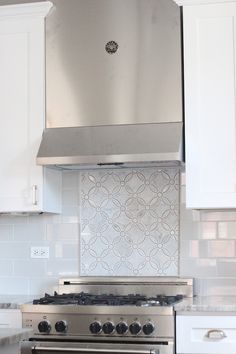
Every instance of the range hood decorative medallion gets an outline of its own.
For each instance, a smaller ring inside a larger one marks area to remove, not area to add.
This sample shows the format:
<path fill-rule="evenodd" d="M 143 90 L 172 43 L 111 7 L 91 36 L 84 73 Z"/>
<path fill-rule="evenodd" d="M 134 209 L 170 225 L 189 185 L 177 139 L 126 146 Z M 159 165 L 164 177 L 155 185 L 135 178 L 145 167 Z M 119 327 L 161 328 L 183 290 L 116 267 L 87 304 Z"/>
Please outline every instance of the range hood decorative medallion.
<path fill-rule="evenodd" d="M 93 166 L 138 164 L 168 161 L 182 161 L 182 133 L 183 128 L 182 93 L 181 26 L 180 9 L 173 0 L 69 0 L 54 0 L 54 10 L 46 21 L 46 125 L 36 162 L 41 165 L 60 166 L 79 166 L 83 167 Z"/>

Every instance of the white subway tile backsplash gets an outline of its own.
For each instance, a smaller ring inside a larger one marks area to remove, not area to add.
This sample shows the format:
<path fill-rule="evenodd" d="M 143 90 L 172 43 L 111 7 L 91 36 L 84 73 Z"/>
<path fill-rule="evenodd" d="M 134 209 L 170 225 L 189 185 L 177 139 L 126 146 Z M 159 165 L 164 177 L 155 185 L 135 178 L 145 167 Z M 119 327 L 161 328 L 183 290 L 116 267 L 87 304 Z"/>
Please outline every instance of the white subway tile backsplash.
<path fill-rule="evenodd" d="M 191 240 L 193 241 L 189 241 L 189 256 L 193 258 L 198 258 L 199 256 L 199 241 L 195 240 Z"/>
<path fill-rule="evenodd" d="M 195 294 L 203 296 L 213 296 L 217 295 L 224 296 L 235 296 L 236 294 L 236 280 L 235 276 L 234 278 L 228 277 L 230 278 L 222 277 L 224 278 L 219 277 L 216 277 L 212 278 L 195 278 L 194 283 Z"/>
<path fill-rule="evenodd" d="M 1 258 L 0 263 L 0 277 L 3 276 L 13 276 L 14 266 L 14 262 L 11 260 L 2 260 Z"/>
<path fill-rule="evenodd" d="M 210 277 L 216 277 L 217 275 L 217 265 L 216 260 L 211 259 L 207 259 L 195 258 L 196 259 L 190 258 L 186 258 L 188 259 L 183 259 L 180 263 L 180 271 L 182 276 L 194 278 L 203 277 L 201 278 Z"/>
<path fill-rule="evenodd" d="M 78 172 L 74 171 L 65 171 L 63 172 L 62 187 L 64 189 L 69 189 L 73 188 L 77 190 L 77 194 L 78 192 L 79 174 Z"/>
<path fill-rule="evenodd" d="M 29 258 L 30 250 L 29 244 L 27 243 L 11 242 L 3 243 L 3 241 L 0 245 L 0 259 L 25 259 Z"/>
<path fill-rule="evenodd" d="M 47 214 L 43 213 L 45 214 L 35 215 L 29 215 L 28 221 L 29 219 L 29 224 L 34 224 L 32 225 L 38 224 L 46 225 L 58 224 L 62 223 L 62 214 Z"/>
<path fill-rule="evenodd" d="M 40 296 L 41 294 L 42 296 L 46 293 L 52 293 L 53 290 L 58 291 L 58 275 L 53 277 L 54 276 L 48 276 L 48 275 L 44 277 L 35 277 L 29 278 L 28 285 L 28 293 L 34 295 Z M 24 292 L 19 293 L 21 294 L 25 294 L 25 290 Z M 16 291 L 15 294 L 18 294 Z"/>
<path fill-rule="evenodd" d="M 0 225 L 0 242 L 6 242 L 13 241 L 13 236 L 14 226 L 12 225 Z"/>
<path fill-rule="evenodd" d="M 202 239 L 216 239 L 217 237 L 217 223 L 215 222 L 200 222 L 199 225 L 199 237 Z"/>
<path fill-rule="evenodd" d="M 35 224 L 18 224 L 14 225 L 14 240 L 17 242 L 28 242 L 33 241 L 31 242 L 40 241 L 44 241 L 46 237 L 46 225 L 42 223 L 37 223 L 39 224 L 33 223 Z"/>
<path fill-rule="evenodd" d="M 49 241 L 73 241 L 78 242 L 79 229 L 79 225 L 76 223 L 62 223 L 60 224 L 51 224 L 47 225 L 46 234 L 46 240 Z"/>
<path fill-rule="evenodd" d="M 78 262 L 78 258 L 76 259 L 66 259 L 62 258 L 64 259 L 52 259 L 46 262 L 46 273 L 45 275 L 57 277 L 74 277 L 79 275 L 78 272 L 79 266 Z"/>
<path fill-rule="evenodd" d="M 57 243 L 54 243 L 54 255 L 52 255 L 56 258 L 63 258 L 63 244 L 59 242 L 55 242 Z"/>
<path fill-rule="evenodd" d="M 62 246 L 62 258 L 65 259 L 78 259 L 78 254 L 79 250 L 78 247 L 78 243 L 63 243 Z"/>
<path fill-rule="evenodd" d="M 1 295 L 6 294 L 13 295 L 17 294 L 22 295 L 34 294 L 34 292 L 30 293 L 29 288 L 30 280 L 31 279 L 27 277 L 9 276 L 4 276 L 0 277 L 0 293 Z"/>
<path fill-rule="evenodd" d="M 228 240 L 226 241 L 220 241 L 216 240 L 218 241 L 208 241 L 208 257 L 219 258 L 230 257 L 234 257 L 235 255 L 235 242 L 233 241 Z"/>
<path fill-rule="evenodd" d="M 79 222 L 79 206 L 73 206 L 63 205 L 62 208 L 62 213 L 61 217 L 62 221 L 59 222 L 63 222 L 63 217 L 64 218 L 69 217 L 74 217 L 77 223 Z"/>
<path fill-rule="evenodd" d="M 209 258 L 208 247 L 208 241 L 199 239 L 199 258 Z"/>
<path fill-rule="evenodd" d="M 200 211 L 201 219 L 201 221 L 235 221 L 236 219 L 236 211 L 225 210 L 223 211 Z"/>
<path fill-rule="evenodd" d="M 28 259 L 29 260 L 23 259 L 25 260 L 15 260 L 14 263 L 14 276 L 29 277 L 35 277 L 40 276 L 44 277 L 46 274 L 46 260 L 44 259 L 32 259 L 34 260 Z"/>
<path fill-rule="evenodd" d="M 29 223 L 29 216 L 27 215 L 22 215 L 16 216 L 10 215 L 6 215 L 2 214 L 4 215 L 0 215 L 0 224 L 6 224 L 10 225 L 21 224 L 25 224 Z"/>
<path fill-rule="evenodd" d="M 0 216 L 0 293 L 5 294 L 41 294 L 57 290 L 58 278 L 69 276 L 88 275 L 112 275 L 157 276 L 178 274 L 195 278 L 195 293 L 202 295 L 236 295 L 236 211 L 194 211 L 185 209 L 185 192 L 184 179 L 181 189 L 181 203 L 179 211 L 179 171 L 172 168 L 148 169 L 132 169 L 106 170 L 82 172 L 74 171 L 63 171 L 63 201 L 62 214 L 58 215 Z M 30 246 L 49 246 L 51 258 L 42 260 L 30 259 Z M 83 205 L 80 207 L 80 192 Z M 80 217 L 83 222 L 80 226 Z"/>
<path fill-rule="evenodd" d="M 199 224 L 198 222 L 194 222 L 193 215 L 193 211 L 185 208 L 185 204 L 181 203 L 180 208 L 180 230 L 181 241 L 184 240 L 194 240 L 194 239 L 198 240 L 199 238 Z"/>
<path fill-rule="evenodd" d="M 236 222 L 219 222 L 218 225 L 218 230 L 219 238 L 222 239 L 236 239 Z"/>
<path fill-rule="evenodd" d="M 76 207 L 77 206 L 79 202 L 78 197 L 79 199 L 78 189 L 63 189 L 62 192 L 62 203 L 63 207 L 68 206 L 72 206 Z"/>
<path fill-rule="evenodd" d="M 227 295 L 231 294 L 236 295 L 236 266 L 235 262 L 236 232 L 236 210 L 195 211 L 187 210 L 185 206 L 185 186 L 182 185 L 180 217 L 180 275 L 194 277 L 194 282 L 195 294 L 202 295 L 218 295 L 220 294 Z"/>
<path fill-rule="evenodd" d="M 16 216 L 0 215 L 0 284 L 0 294 L 42 294 L 45 292 L 52 292 L 52 288 L 57 288 L 58 278 L 62 276 L 78 276 L 79 266 L 78 254 L 79 246 L 79 229 L 78 172 L 64 172 L 63 177 L 64 197 L 63 214 L 59 215 L 41 214 L 43 215 Z M 32 246 L 48 246 L 50 251 L 50 255 L 49 259 L 34 259 L 30 258 L 30 250 Z"/>
<path fill-rule="evenodd" d="M 217 275 L 220 277 L 236 277 L 236 260 L 235 258 L 233 259 L 226 259 L 218 260 L 217 263 Z"/>
<path fill-rule="evenodd" d="M 54 241 L 47 243 L 50 248 L 50 258 L 51 260 L 55 260 L 59 258 L 64 259 L 77 259 L 78 261 L 79 251 L 79 244 L 77 239 L 74 243 L 69 238 L 67 241 L 63 240 L 59 241 Z"/>
<path fill-rule="evenodd" d="M 196 269 L 194 274 L 193 277 L 215 277 L 217 276 L 217 261 L 214 259 L 205 259 L 200 258 L 196 260 Z"/>

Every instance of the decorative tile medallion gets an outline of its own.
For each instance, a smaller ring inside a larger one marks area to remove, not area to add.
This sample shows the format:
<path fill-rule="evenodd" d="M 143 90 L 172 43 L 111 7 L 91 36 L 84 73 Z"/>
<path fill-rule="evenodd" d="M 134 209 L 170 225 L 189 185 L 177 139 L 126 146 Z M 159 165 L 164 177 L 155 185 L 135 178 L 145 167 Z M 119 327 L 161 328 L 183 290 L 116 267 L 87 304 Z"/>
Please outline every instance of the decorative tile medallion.
<path fill-rule="evenodd" d="M 179 168 L 138 168 L 136 169 L 117 169 L 84 171 L 80 173 L 81 223 L 80 260 L 80 275 L 97 276 L 178 276 L 179 207 Z"/>

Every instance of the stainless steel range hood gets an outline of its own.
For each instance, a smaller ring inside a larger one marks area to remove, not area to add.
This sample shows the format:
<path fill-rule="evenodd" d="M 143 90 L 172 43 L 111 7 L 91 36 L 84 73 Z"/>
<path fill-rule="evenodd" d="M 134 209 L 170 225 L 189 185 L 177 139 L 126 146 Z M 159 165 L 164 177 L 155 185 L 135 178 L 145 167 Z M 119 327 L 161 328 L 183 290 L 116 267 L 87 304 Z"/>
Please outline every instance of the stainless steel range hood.
<path fill-rule="evenodd" d="M 54 10 L 46 20 L 46 125 L 36 162 L 41 165 L 72 166 L 97 166 L 168 161 L 181 161 L 182 157 L 182 75 L 181 46 L 181 19 L 180 10 L 173 0 L 53 0 Z"/>

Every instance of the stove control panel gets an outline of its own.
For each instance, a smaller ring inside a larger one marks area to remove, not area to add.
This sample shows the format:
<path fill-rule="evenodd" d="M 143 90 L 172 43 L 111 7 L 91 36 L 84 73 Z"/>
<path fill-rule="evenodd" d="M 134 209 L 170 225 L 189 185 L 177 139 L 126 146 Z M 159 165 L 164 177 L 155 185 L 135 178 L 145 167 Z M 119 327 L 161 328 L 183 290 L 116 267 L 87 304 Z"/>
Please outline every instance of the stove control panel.
<path fill-rule="evenodd" d="M 45 313 L 41 314 L 37 313 L 34 314 L 30 313 L 23 314 L 23 325 L 24 327 L 33 329 L 35 335 L 62 336 L 70 336 L 74 338 L 76 336 L 86 337 L 92 336 L 102 340 L 103 337 L 139 337 L 140 339 L 149 337 L 156 338 L 173 337 L 175 332 L 175 320 L 173 315 L 155 315 L 151 314 L 138 316 L 135 314 L 129 314 L 121 316 L 117 314 L 83 314 L 79 313 L 76 315 L 71 309 L 71 313 L 67 314 L 63 313 Z"/>
<path fill-rule="evenodd" d="M 146 335 L 150 335 L 154 333 L 155 328 L 154 324 L 150 322 L 145 323 L 143 326 L 138 322 L 137 321 L 133 322 L 129 325 L 125 322 L 123 321 L 119 322 L 116 326 L 113 322 L 109 321 L 108 321 L 103 324 L 102 323 L 98 321 L 94 321 L 89 325 L 89 329 L 90 333 L 95 334 L 99 334 L 103 333 L 107 335 L 113 334 L 115 333 L 119 335 L 124 335 L 129 333 L 132 335 L 138 335 L 142 333 Z"/>
<path fill-rule="evenodd" d="M 99 321 L 95 320 L 95 321 L 89 324 L 88 329 L 89 333 L 96 335 L 102 334 L 109 335 L 114 335 L 112 334 L 121 335 L 125 335 L 130 334 L 136 336 L 140 334 L 149 336 L 153 334 L 155 330 L 155 327 L 153 323 L 149 321 L 142 324 L 138 321 L 134 321 L 129 324 L 122 320 L 116 324 L 111 321 L 106 321 L 103 323 Z M 38 323 L 38 329 L 39 333 L 45 334 L 49 334 L 53 332 L 53 331 L 59 334 L 61 334 L 69 332 L 70 327 L 65 320 L 61 320 L 57 321 L 53 325 L 47 320 L 43 320 Z"/>

